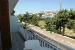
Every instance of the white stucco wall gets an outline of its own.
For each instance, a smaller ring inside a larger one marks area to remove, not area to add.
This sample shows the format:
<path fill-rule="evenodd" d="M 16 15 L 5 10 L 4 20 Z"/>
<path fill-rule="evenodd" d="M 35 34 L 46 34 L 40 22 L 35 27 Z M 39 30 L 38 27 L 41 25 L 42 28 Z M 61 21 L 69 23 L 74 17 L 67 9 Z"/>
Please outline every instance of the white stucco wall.
<path fill-rule="evenodd" d="M 18 16 L 10 16 L 10 31 L 13 32 L 18 32 Z"/>

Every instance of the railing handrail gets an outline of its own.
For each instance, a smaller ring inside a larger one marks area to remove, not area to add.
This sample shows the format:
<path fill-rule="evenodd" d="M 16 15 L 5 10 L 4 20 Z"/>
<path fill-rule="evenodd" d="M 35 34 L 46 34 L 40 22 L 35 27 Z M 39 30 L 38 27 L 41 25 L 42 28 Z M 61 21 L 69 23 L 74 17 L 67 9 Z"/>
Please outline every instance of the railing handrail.
<path fill-rule="evenodd" d="M 59 44 L 68 48 L 72 50 L 75 50 L 75 49 L 62 43 L 51 38 L 45 35 L 43 35 L 43 34 L 36 31 L 28 27 L 29 30 L 34 31 L 34 32 L 42 35 L 43 36 L 44 36 L 49 39 Z"/>
<path fill-rule="evenodd" d="M 36 31 L 26 26 L 25 27 L 32 31 L 45 37 L 57 43 L 58 44 L 59 44 L 69 49 L 74 50 L 75 50 L 75 49 L 62 43 L 51 38 L 45 35 L 43 35 L 43 34 Z M 22 24 L 22 26 L 23 26 L 23 25 Z"/>

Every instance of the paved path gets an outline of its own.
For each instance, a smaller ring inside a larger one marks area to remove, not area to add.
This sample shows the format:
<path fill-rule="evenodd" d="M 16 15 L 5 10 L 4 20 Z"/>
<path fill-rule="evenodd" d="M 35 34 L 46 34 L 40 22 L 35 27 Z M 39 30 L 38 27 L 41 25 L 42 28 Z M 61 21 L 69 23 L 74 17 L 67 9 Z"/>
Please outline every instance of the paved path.
<path fill-rule="evenodd" d="M 24 46 L 24 42 L 25 40 L 21 37 L 19 33 L 11 33 L 12 35 L 12 49 L 9 50 L 23 50 Z"/>

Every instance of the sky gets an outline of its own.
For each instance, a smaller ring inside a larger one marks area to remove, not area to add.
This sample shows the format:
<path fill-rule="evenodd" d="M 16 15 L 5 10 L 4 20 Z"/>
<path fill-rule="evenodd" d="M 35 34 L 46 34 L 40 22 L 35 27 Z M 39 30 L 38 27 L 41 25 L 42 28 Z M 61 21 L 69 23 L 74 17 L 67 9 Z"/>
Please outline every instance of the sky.
<path fill-rule="evenodd" d="M 28 13 L 40 12 L 41 11 L 52 10 L 50 11 L 60 10 L 60 2 L 63 2 L 61 3 L 61 7 L 62 9 L 66 9 L 70 10 L 70 8 L 74 8 L 72 9 L 75 10 L 75 0 L 19 0 L 17 4 L 14 9 L 15 11 L 15 15 L 21 14 L 25 14 L 28 10 Z"/>

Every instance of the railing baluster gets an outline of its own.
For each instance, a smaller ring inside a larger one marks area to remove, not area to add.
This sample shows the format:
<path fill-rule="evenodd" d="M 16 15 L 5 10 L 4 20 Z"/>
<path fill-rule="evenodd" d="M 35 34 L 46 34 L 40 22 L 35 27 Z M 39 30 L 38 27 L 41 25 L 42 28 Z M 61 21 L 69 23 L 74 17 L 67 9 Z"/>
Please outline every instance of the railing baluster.
<path fill-rule="evenodd" d="M 37 35 L 37 39 L 38 41 L 38 37 Z"/>
<path fill-rule="evenodd" d="M 27 33 L 25 33 L 26 41 L 27 39 Z M 26 31 L 26 30 L 25 29 L 25 31 Z"/>
<path fill-rule="evenodd" d="M 29 40 L 31 40 L 31 35 L 30 37 L 31 33 L 30 31 L 29 36 Z"/>
<path fill-rule="evenodd" d="M 52 45 L 53 49 L 54 50 L 55 47 Z"/>
<path fill-rule="evenodd" d="M 48 47 L 48 41 L 47 43 L 47 49 Z"/>
<path fill-rule="evenodd" d="M 46 48 L 47 46 L 47 41 L 46 43 Z"/>
<path fill-rule="evenodd" d="M 45 40 L 44 42 L 44 48 L 45 46 Z"/>
<path fill-rule="evenodd" d="M 33 33 L 32 35 L 32 41 L 33 39 Z"/>
<path fill-rule="evenodd" d="M 22 32 L 22 26 L 21 28 L 21 34 Z"/>
<path fill-rule="evenodd" d="M 20 31 L 20 24 L 19 26 L 19 33 Z"/>
<path fill-rule="evenodd" d="M 29 40 L 31 40 L 31 31 L 29 34 Z"/>
<path fill-rule="evenodd" d="M 29 32 L 26 34 L 28 40 L 28 34 Z"/>
<path fill-rule="evenodd" d="M 50 44 L 49 47 L 50 49 Z M 48 42 L 48 44 L 49 44 L 49 43 Z"/>
<path fill-rule="evenodd" d="M 47 47 L 48 49 L 48 45 L 46 41 Z"/>
<path fill-rule="evenodd" d="M 49 48 L 51 48 L 51 44 L 49 44 Z"/>
<path fill-rule="evenodd" d="M 59 44 L 57 42 L 57 50 L 58 50 Z"/>
<path fill-rule="evenodd" d="M 20 34 L 21 32 L 21 25 L 20 27 Z"/>
<path fill-rule="evenodd" d="M 36 32 L 35 34 L 35 41 L 36 39 Z"/>
<path fill-rule="evenodd" d="M 23 31 L 23 26 L 21 27 L 22 29 L 21 34 Z"/>
<path fill-rule="evenodd" d="M 32 39 L 31 35 L 32 35 L 30 32 L 30 41 Z"/>
<path fill-rule="evenodd" d="M 43 38 L 42 40 L 42 48 L 43 46 Z"/>
<path fill-rule="evenodd" d="M 23 29 L 23 36 L 24 34 L 24 27 Z"/>
<path fill-rule="evenodd" d="M 24 30 L 24 34 L 25 38 L 26 38 L 25 28 Z"/>
<path fill-rule="evenodd" d="M 48 44 L 48 48 L 50 48 L 49 42 Z"/>
<path fill-rule="evenodd" d="M 31 40 L 31 31 L 29 34 L 29 40 Z"/>
<path fill-rule="evenodd" d="M 21 25 L 20 27 L 20 34 L 21 32 Z"/>
<path fill-rule="evenodd" d="M 29 30 L 27 34 L 26 32 L 26 38 L 28 41 L 28 38 Z"/>
<path fill-rule="evenodd" d="M 41 43 L 41 38 L 40 41 L 40 46 L 42 46 Z"/>
<path fill-rule="evenodd" d="M 30 31 L 28 34 L 28 40 L 30 40 Z"/>
<path fill-rule="evenodd" d="M 37 41 L 37 37 L 36 35 L 36 39 Z"/>

